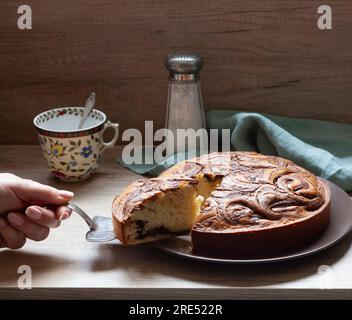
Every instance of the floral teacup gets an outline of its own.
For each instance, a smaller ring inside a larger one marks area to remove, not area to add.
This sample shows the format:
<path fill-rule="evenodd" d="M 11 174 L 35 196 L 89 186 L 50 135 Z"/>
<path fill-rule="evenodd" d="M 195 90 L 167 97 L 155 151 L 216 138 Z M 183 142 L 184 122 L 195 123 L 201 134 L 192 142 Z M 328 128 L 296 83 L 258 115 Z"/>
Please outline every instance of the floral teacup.
<path fill-rule="evenodd" d="M 38 133 L 40 144 L 49 169 L 53 175 L 61 180 L 68 181 L 78 181 L 83 180 L 91 176 L 98 167 L 100 162 L 103 151 L 107 148 L 113 147 L 117 140 L 119 125 L 106 120 L 106 115 L 99 110 L 93 109 L 86 120 L 82 129 L 78 129 L 80 120 L 83 113 L 84 108 L 78 107 L 65 107 L 46 111 L 36 116 L 33 121 Z M 104 142 L 103 137 L 104 131 L 111 126 L 115 131 L 113 139 L 109 142 Z"/>

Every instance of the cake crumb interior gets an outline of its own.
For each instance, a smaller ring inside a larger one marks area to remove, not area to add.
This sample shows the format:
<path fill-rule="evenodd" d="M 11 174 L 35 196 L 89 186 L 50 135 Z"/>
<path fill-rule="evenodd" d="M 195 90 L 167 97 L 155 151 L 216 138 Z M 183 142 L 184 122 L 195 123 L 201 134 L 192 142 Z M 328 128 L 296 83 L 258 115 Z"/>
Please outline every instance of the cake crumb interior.
<path fill-rule="evenodd" d="M 188 233 L 192 228 L 200 211 L 202 204 L 210 195 L 215 188 L 221 184 L 221 178 L 217 177 L 212 180 L 202 175 L 196 176 L 197 184 L 185 184 L 176 190 L 170 190 L 160 193 L 156 197 L 145 202 L 142 207 L 133 211 L 129 225 L 126 229 L 128 232 L 125 236 L 127 243 L 134 244 L 166 238 L 172 235 Z"/>

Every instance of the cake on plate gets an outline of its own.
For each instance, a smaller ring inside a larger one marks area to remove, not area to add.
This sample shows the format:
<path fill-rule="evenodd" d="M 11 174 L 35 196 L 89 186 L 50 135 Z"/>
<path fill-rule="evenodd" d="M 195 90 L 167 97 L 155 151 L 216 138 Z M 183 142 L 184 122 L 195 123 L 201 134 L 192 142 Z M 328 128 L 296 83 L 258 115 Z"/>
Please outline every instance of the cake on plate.
<path fill-rule="evenodd" d="M 241 257 L 262 257 L 297 248 L 314 240 L 323 232 L 329 223 L 330 213 L 330 190 L 328 184 L 310 172 L 288 160 L 278 157 L 264 155 L 252 152 L 226 152 L 208 154 L 178 163 L 155 178 L 138 180 L 126 188 L 123 193 L 113 200 L 113 226 L 116 236 L 123 244 L 128 245 L 154 241 L 181 234 L 190 233 L 194 253 L 205 256 L 230 258 Z"/>

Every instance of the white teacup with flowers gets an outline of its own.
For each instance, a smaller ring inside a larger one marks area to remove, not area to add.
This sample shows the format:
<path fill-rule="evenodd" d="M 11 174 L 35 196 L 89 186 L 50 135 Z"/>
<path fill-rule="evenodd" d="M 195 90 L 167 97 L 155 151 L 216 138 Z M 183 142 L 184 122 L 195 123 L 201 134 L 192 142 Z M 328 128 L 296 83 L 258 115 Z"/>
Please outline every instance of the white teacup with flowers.
<path fill-rule="evenodd" d="M 119 125 L 106 120 L 106 115 L 101 111 L 93 109 L 90 113 L 84 124 L 82 129 L 78 129 L 80 120 L 83 114 L 84 107 L 65 107 L 46 111 L 37 115 L 33 121 L 38 133 L 40 144 L 49 169 L 53 175 L 61 180 L 68 181 L 81 181 L 91 176 L 98 167 L 101 160 L 102 154 L 105 149 L 113 147 L 117 140 Z M 110 127 L 114 129 L 114 135 L 110 143 L 103 140 L 104 131 Z"/>

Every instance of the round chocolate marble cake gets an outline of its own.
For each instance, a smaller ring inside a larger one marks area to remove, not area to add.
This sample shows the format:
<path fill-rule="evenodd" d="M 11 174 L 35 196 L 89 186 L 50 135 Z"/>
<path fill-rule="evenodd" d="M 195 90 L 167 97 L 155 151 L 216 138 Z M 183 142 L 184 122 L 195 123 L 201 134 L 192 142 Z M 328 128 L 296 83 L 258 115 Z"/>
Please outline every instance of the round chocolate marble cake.
<path fill-rule="evenodd" d="M 249 152 L 229 152 L 225 153 L 213 153 L 179 163 L 164 172 L 157 178 L 139 180 L 131 185 L 113 201 L 113 224 L 115 233 L 121 242 L 126 245 L 158 240 L 175 235 L 190 232 L 194 252 L 203 256 L 232 258 L 239 257 L 258 257 L 269 256 L 296 248 L 316 239 L 327 227 L 330 215 L 330 190 L 328 185 L 303 168 L 286 159 Z"/>

